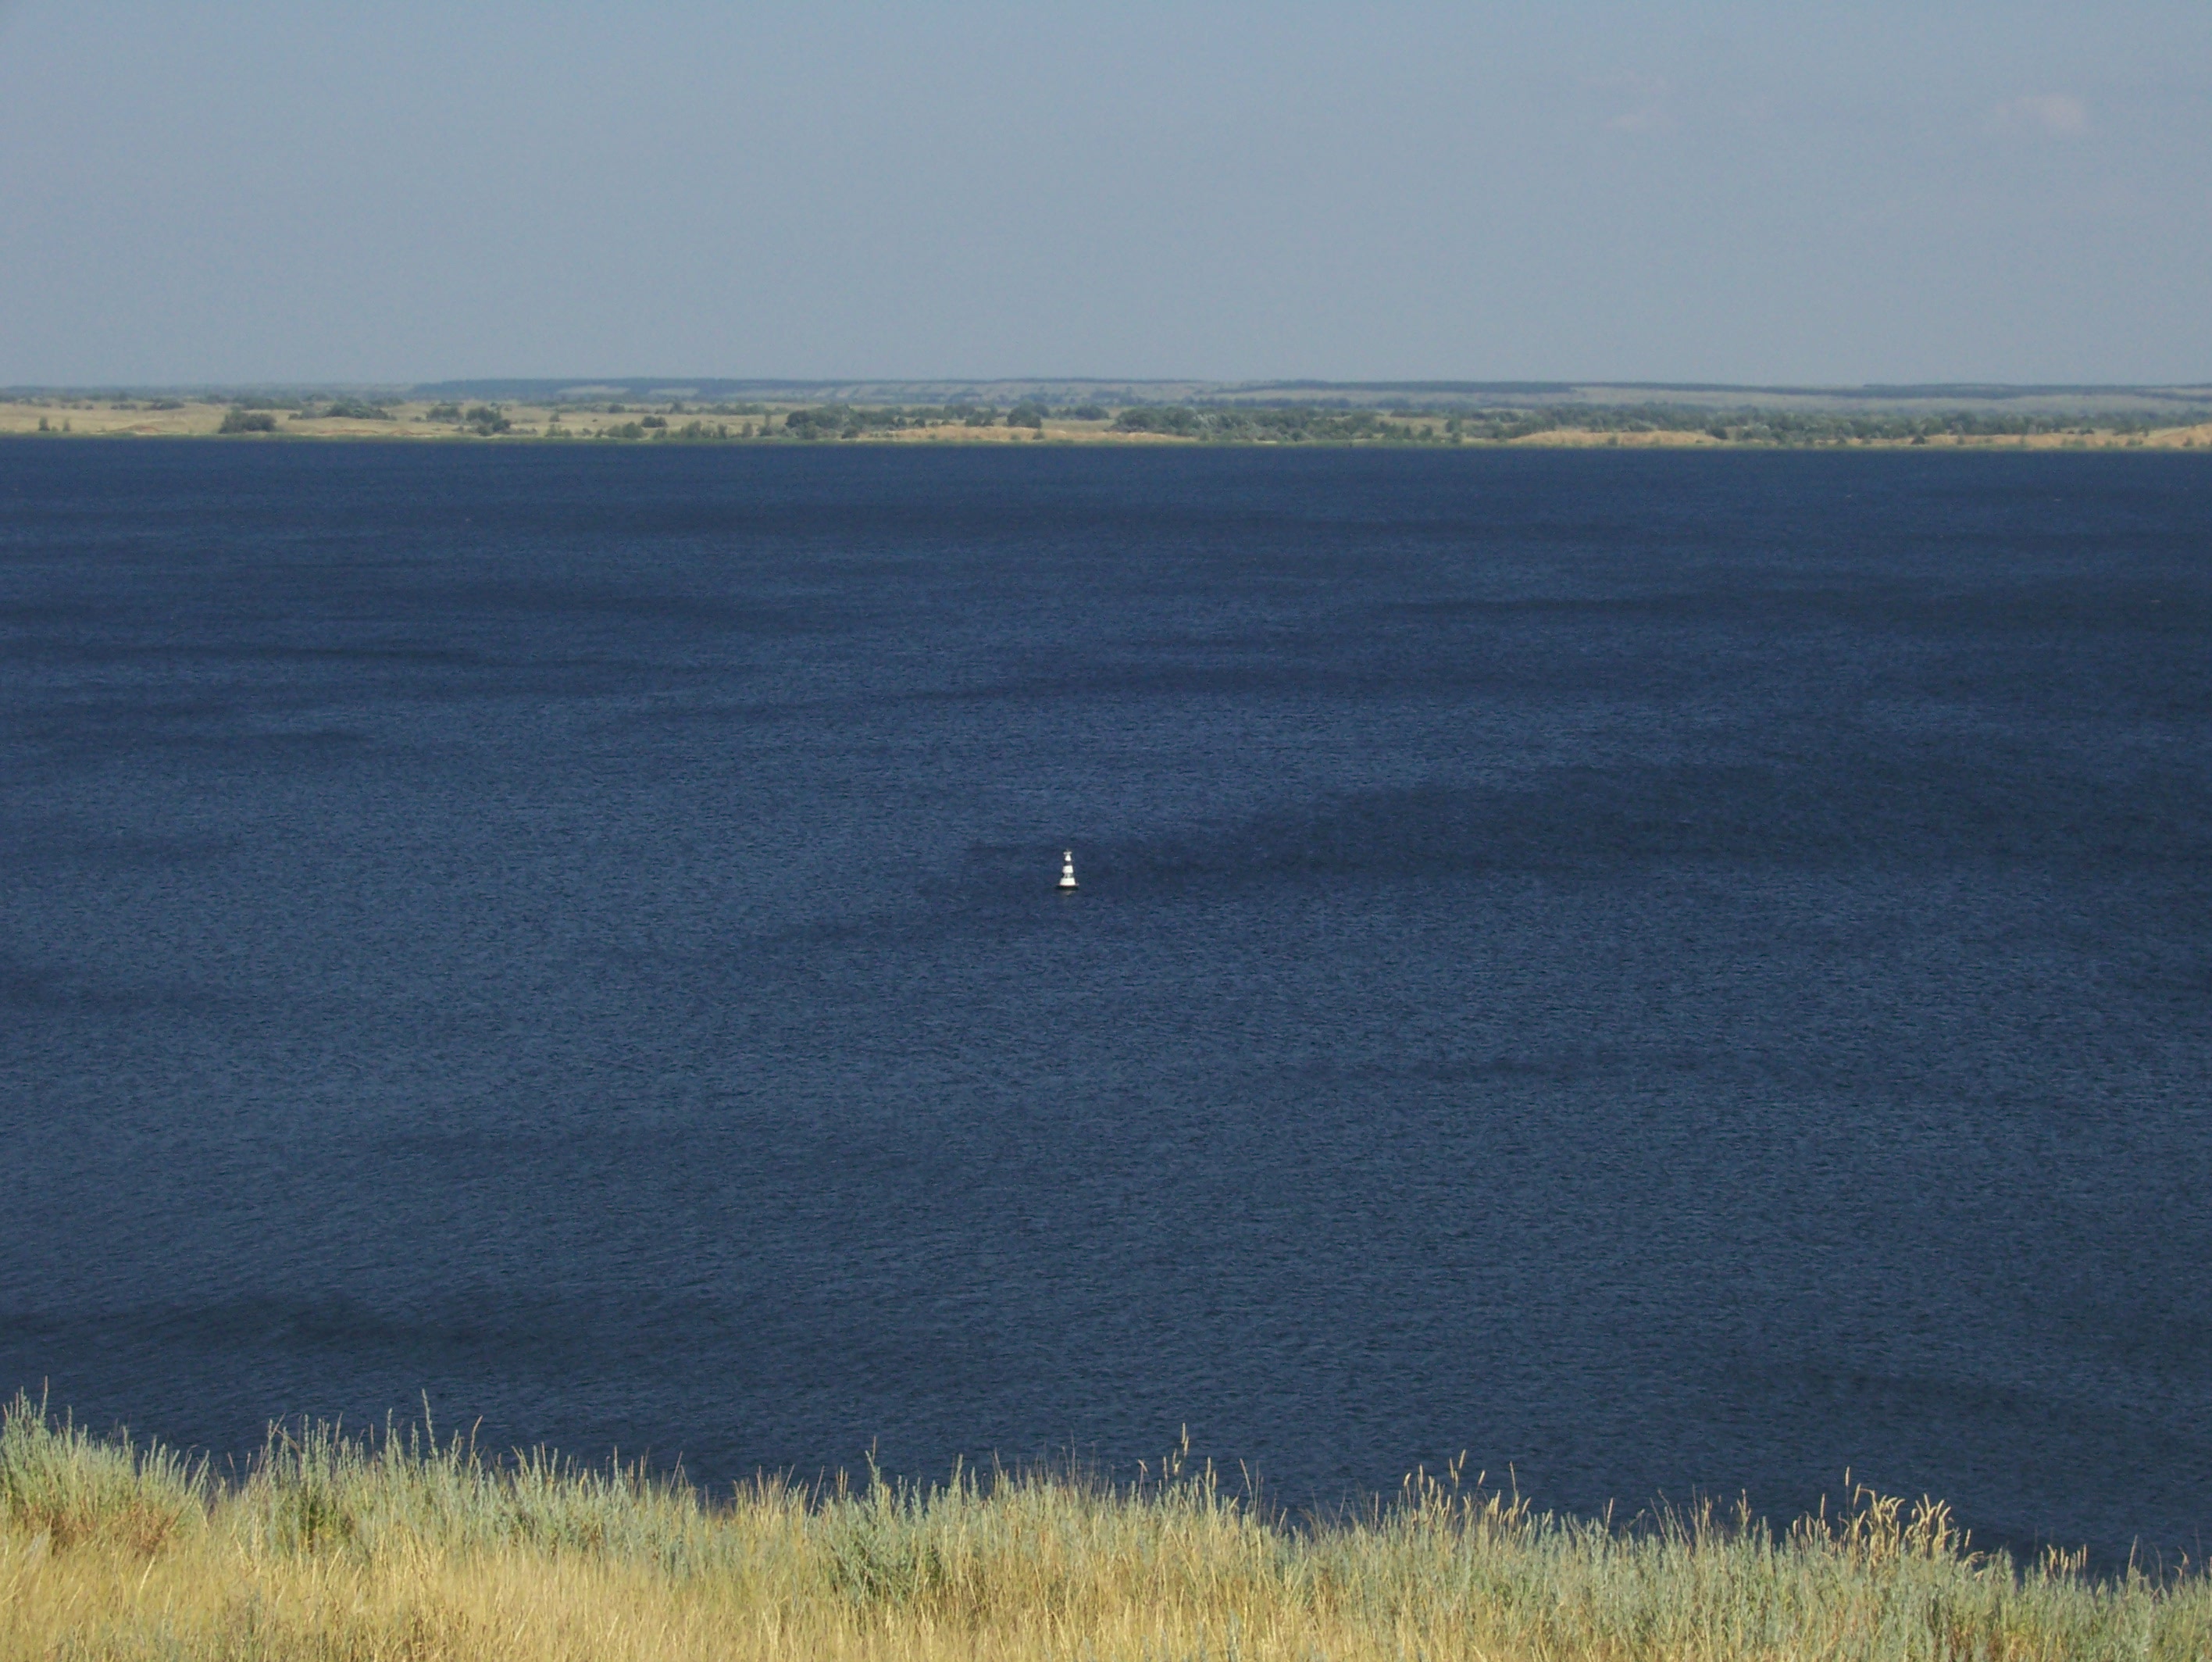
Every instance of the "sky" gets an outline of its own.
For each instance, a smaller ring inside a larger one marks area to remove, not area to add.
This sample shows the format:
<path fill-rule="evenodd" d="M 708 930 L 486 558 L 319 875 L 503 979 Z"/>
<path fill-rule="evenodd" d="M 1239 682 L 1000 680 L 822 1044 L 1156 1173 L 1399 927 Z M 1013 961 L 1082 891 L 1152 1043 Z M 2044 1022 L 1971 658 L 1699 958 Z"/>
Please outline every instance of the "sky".
<path fill-rule="evenodd" d="M 562 0 L 380 0 L 375 5 L 0 0 L 0 385 L 400 382 L 485 376 L 1583 379 L 1789 384 L 2212 382 L 2212 3 L 1031 3 L 572 4 Z"/>

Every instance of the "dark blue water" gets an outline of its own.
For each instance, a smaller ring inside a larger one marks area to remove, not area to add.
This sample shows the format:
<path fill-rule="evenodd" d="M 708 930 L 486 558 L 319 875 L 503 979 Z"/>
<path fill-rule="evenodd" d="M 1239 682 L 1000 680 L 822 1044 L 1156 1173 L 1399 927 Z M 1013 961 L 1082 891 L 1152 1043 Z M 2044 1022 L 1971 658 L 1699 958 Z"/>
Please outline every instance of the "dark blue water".
<path fill-rule="evenodd" d="M 15 442 L 0 458 L 0 1387 L 50 1386 L 81 1417 L 231 1451 L 274 1416 L 415 1410 L 587 1454 L 647 1447 L 703 1478 L 857 1464 L 933 1476 L 960 1453 L 1135 1461 L 1174 1441 L 1255 1467 L 1291 1504 L 1380 1488 L 1461 1452 L 1551 1505 L 1588 1509 L 1713 1489 L 1786 1513 L 1841 1478 L 1951 1496 L 1984 1538 L 2199 1548 L 2212 1508 L 2212 470 L 2192 458 L 332 447 Z M 1053 892 L 1063 846 L 1084 886 Z"/>

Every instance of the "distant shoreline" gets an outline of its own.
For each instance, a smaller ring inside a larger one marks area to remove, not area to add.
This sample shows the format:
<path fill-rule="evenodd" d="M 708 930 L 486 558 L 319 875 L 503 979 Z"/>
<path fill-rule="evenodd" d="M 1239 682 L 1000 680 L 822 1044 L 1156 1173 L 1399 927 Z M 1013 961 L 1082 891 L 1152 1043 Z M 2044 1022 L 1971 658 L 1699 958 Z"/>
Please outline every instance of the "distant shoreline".
<path fill-rule="evenodd" d="M 1486 406 L 1349 406 L 1335 402 L 1205 402 L 998 405 L 977 402 L 864 405 L 814 400 L 520 402 L 347 396 L 138 398 L 58 393 L 0 400 L 0 438 L 218 438 L 258 444 L 293 440 L 514 444 L 898 445 L 1046 444 L 1136 446 L 1735 449 L 2172 450 L 2212 452 L 2212 409 L 2014 411 L 1998 407 L 1857 410 L 1555 402 Z"/>

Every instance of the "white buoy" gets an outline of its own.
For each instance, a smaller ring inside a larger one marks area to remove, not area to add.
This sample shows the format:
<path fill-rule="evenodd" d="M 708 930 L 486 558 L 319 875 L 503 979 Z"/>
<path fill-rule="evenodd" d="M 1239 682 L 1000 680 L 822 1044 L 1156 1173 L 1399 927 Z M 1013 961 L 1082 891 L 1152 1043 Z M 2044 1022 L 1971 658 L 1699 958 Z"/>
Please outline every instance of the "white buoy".
<path fill-rule="evenodd" d="M 1072 891 L 1078 888 L 1073 860 L 1072 851 L 1065 851 L 1063 856 L 1063 869 L 1057 885 L 1060 891 Z"/>

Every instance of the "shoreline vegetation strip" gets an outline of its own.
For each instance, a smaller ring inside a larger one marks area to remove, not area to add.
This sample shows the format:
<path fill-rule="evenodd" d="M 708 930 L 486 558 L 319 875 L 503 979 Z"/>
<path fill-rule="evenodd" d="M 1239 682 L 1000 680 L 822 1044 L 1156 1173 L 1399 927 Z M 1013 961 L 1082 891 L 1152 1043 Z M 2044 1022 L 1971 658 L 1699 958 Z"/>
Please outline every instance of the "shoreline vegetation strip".
<path fill-rule="evenodd" d="M 0 399 L 0 437 L 210 437 L 264 443 L 289 439 L 724 445 L 858 443 L 1038 443 L 1168 446 L 1727 448 L 1886 448 L 2212 450 L 2212 407 L 2027 411 L 1983 407 L 1911 410 L 1616 403 L 1355 407 L 1330 403 L 1016 403 L 879 404 L 740 402 L 438 402 L 341 396 L 283 398 L 240 394 L 232 399 L 51 396 Z"/>
<path fill-rule="evenodd" d="M 440 1440 L 428 1423 L 357 1437 L 325 1425 L 271 1428 L 260 1456 L 233 1474 L 124 1433 L 98 1438 L 19 1394 L 0 1424 L 0 1655 L 9 1658 L 322 1659 L 811 1658 L 1670 1659 L 1896 1659 L 2175 1662 L 2212 1655 L 2212 1586 L 2198 1567 L 2092 1575 L 2082 1556 L 2051 1551 L 2032 1564 L 1974 1550 L 1940 1501 L 1905 1501 L 1848 1484 L 1846 1501 L 1778 1532 L 1747 1511 L 1702 1506 L 1619 1521 L 1550 1516 L 1460 1472 L 1413 1474 L 1393 1499 L 1332 1516 L 1286 1519 L 1232 1493 L 1183 1446 L 1119 1484 L 1079 1470 L 965 1471 L 927 1487 L 866 1475 L 811 1484 L 766 1477 L 715 1496 L 639 1465 L 580 1466 L 541 1450 L 489 1459 L 465 1437 Z"/>

